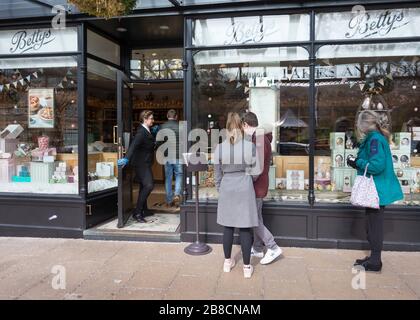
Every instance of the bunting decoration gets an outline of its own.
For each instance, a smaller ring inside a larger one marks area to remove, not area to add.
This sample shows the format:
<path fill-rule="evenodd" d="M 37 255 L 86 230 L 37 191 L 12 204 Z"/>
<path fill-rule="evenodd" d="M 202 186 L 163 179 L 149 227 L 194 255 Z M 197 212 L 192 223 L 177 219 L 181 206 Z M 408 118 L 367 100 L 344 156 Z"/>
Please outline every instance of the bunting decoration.
<path fill-rule="evenodd" d="M 36 71 L 31 73 L 27 76 L 23 77 L 18 69 L 15 70 L 14 74 L 15 80 L 16 78 L 16 74 L 20 74 L 19 75 L 18 79 L 13 81 L 13 80 L 7 83 L 4 83 L 0 84 L 0 93 L 7 90 L 13 89 L 13 88 L 17 90 L 18 88 L 22 87 L 22 90 L 27 91 L 29 90 L 27 90 L 30 85 L 32 80 L 34 79 L 38 79 L 40 74 L 44 72 L 43 68 L 41 68 Z M 72 79 L 70 82 L 69 78 L 72 74 L 73 73 L 69 70 L 68 69 L 66 76 L 64 76 L 62 80 L 56 85 L 56 88 L 60 89 L 64 89 L 65 88 L 64 83 L 71 83 L 72 86 L 75 83 Z M 2 73 L 1 70 L 0 73 Z"/>

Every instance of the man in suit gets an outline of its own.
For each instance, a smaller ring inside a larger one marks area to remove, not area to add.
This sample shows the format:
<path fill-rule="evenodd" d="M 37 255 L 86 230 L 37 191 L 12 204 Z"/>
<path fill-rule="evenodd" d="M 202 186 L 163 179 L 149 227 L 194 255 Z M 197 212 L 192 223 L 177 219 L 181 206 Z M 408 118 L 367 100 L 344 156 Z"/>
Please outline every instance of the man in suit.
<path fill-rule="evenodd" d="M 153 215 L 147 208 L 147 199 L 154 187 L 152 169 L 152 165 L 154 160 L 155 138 L 151 131 L 154 121 L 153 112 L 145 109 L 140 116 L 142 123 L 138 129 L 135 137 L 129 148 L 125 158 L 118 160 L 118 166 L 124 166 L 129 163 L 134 168 L 137 179 L 140 184 L 140 191 L 138 197 L 137 204 L 133 214 L 133 216 L 139 223 L 146 223 L 145 217 Z"/>

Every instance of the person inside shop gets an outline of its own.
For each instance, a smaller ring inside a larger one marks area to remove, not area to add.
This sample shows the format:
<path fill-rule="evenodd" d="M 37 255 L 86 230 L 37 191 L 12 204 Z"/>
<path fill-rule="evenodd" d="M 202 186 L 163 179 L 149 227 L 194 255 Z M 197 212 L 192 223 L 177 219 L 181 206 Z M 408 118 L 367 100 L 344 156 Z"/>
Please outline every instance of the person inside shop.
<path fill-rule="evenodd" d="M 271 263 L 282 254 L 282 250 L 276 243 L 272 234 L 264 224 L 262 215 L 263 199 L 268 194 L 269 182 L 269 170 L 272 156 L 271 143 L 273 138 L 272 133 L 272 129 L 267 126 L 264 126 L 258 130 L 259 123 L 256 114 L 252 112 L 247 112 L 242 115 L 242 123 L 245 134 L 248 136 L 256 147 L 256 152 L 264 155 L 263 160 L 263 171 L 254 182 L 254 187 L 256 199 L 258 215 L 258 226 L 253 229 L 254 238 L 251 255 L 261 259 L 260 263 L 264 265 Z M 264 144 L 261 146 L 257 145 L 256 134 L 264 134 Z M 265 247 L 267 250 L 264 256 Z"/>
<path fill-rule="evenodd" d="M 132 143 L 130 145 L 126 157 L 118 160 L 118 166 L 123 167 L 129 164 L 133 167 L 136 175 L 136 177 L 140 184 L 140 189 L 136 207 L 133 213 L 133 218 L 140 223 L 146 223 L 145 217 L 154 215 L 147 207 L 147 200 L 154 187 L 152 170 L 152 166 L 154 159 L 154 153 L 156 142 L 155 138 L 150 129 L 153 126 L 154 120 L 153 112 L 149 110 L 145 110 L 140 113 L 140 118 L 142 122 L 138 129 L 135 137 Z"/>
<path fill-rule="evenodd" d="M 166 161 L 164 165 L 165 171 L 166 208 L 174 208 L 179 209 L 179 205 L 181 200 L 183 175 L 183 167 L 179 160 L 180 159 L 179 148 L 179 125 L 177 111 L 174 109 L 170 109 L 167 113 L 167 119 L 169 120 L 160 126 L 160 130 L 169 130 L 170 134 L 168 135 L 164 133 L 166 131 L 160 131 L 162 135 L 158 134 L 158 146 L 161 146 L 165 141 L 159 141 L 166 137 L 166 148 L 163 152 Z M 173 193 L 172 181 L 175 174 L 175 189 Z"/>
<path fill-rule="evenodd" d="M 374 183 L 379 197 L 379 209 L 367 208 L 365 209 L 367 220 L 367 237 L 371 251 L 371 255 L 361 259 L 357 259 L 354 265 L 359 265 L 363 267 L 365 271 L 370 271 L 379 272 L 382 268 L 381 251 L 382 253 L 384 232 L 383 230 L 385 206 L 389 205 L 396 201 L 403 199 L 403 193 L 399 182 L 395 174 L 389 142 L 391 138 L 391 134 L 387 129 L 380 117 L 375 111 L 369 110 L 365 110 L 360 113 L 357 120 L 356 128 L 360 143 L 357 158 L 351 157 L 347 158 L 347 164 L 356 169 L 358 175 L 363 175 L 366 169 L 368 175 L 373 176 Z"/>

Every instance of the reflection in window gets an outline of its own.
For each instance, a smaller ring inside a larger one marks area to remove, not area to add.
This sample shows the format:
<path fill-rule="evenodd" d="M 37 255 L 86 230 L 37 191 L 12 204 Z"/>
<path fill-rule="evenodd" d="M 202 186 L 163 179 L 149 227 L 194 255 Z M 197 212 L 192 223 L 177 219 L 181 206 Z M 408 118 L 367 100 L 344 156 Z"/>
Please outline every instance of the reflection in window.
<path fill-rule="evenodd" d="M 89 192 L 93 192 L 100 191 L 116 187 L 118 185 L 117 178 L 117 161 L 118 157 L 116 141 L 117 118 L 116 95 L 116 69 L 96 61 L 92 59 L 88 59 L 87 90 L 87 112 L 88 156 L 88 186 Z"/>
<path fill-rule="evenodd" d="M 0 192 L 64 194 L 78 194 L 78 116 L 77 93 L 77 60 L 72 57 L 47 58 L 4 59 L 0 60 L 0 129 L 1 133 L 0 142 Z"/>
<path fill-rule="evenodd" d="M 346 158 L 350 155 L 357 155 L 357 141 L 355 133 L 355 121 L 360 110 L 371 109 L 379 113 L 393 134 L 392 151 L 395 171 L 405 194 L 405 199 L 397 204 L 420 205 L 420 114 L 419 110 L 420 96 L 418 85 L 420 78 L 420 60 L 417 54 L 420 48 L 420 43 L 398 43 L 359 45 L 325 46 L 319 49 L 316 74 L 316 128 L 315 187 L 317 191 L 317 201 L 326 202 L 349 202 L 350 192 L 357 171 L 346 166 Z"/>
<path fill-rule="evenodd" d="M 131 73 L 137 78 L 148 80 L 163 79 L 183 79 L 182 58 L 183 53 L 181 48 L 169 48 L 167 49 L 133 50 L 130 65 Z"/>
<path fill-rule="evenodd" d="M 309 176 L 308 135 L 308 104 L 309 70 L 307 64 L 307 52 L 300 47 L 288 48 L 246 49 L 211 51 L 201 51 L 194 53 L 195 70 L 194 75 L 192 117 L 192 128 L 202 128 L 208 131 L 209 138 L 208 153 L 219 141 L 211 141 L 211 129 L 224 129 L 228 112 L 235 112 L 242 113 L 248 110 L 256 113 L 261 127 L 270 126 L 273 134 L 272 148 L 273 152 L 272 164 L 269 175 L 270 187 L 266 200 L 281 201 L 299 201 L 306 202 Z M 212 167 L 209 171 L 200 175 L 200 196 L 204 199 L 217 199 Z"/>

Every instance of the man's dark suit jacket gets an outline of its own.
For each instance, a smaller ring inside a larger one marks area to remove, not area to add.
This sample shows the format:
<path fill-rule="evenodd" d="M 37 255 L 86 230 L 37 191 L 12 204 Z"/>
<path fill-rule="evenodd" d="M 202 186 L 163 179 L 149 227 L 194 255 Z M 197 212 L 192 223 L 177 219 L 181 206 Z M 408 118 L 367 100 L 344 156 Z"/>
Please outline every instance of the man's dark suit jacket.
<path fill-rule="evenodd" d="M 147 129 L 140 125 L 138 129 L 134 139 L 130 146 L 126 155 L 126 158 L 128 158 L 130 165 L 134 167 L 147 167 L 152 165 L 154 161 L 155 138 Z"/>

